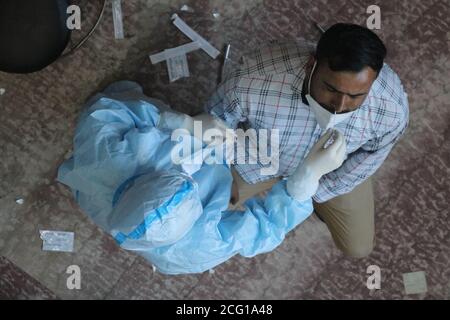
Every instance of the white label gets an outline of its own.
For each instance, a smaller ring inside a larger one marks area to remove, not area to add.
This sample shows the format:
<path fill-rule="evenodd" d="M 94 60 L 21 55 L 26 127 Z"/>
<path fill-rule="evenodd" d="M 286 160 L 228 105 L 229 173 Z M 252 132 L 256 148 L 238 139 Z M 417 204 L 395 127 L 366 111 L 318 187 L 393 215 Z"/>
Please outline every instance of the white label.
<path fill-rule="evenodd" d="M 425 274 L 423 271 L 421 271 L 417 272 L 407 273 L 403 274 L 403 280 L 406 294 L 416 294 L 423 293 L 427 292 L 427 286 Z"/>
<path fill-rule="evenodd" d="M 167 64 L 170 82 L 173 82 L 181 78 L 185 77 L 189 77 L 189 72 L 186 54 L 183 54 L 178 56 L 170 58 L 167 60 Z"/>
<path fill-rule="evenodd" d="M 74 232 L 52 231 L 44 230 L 40 232 L 40 236 L 43 241 L 43 251 L 54 251 L 69 252 L 73 252 L 74 238 Z"/>

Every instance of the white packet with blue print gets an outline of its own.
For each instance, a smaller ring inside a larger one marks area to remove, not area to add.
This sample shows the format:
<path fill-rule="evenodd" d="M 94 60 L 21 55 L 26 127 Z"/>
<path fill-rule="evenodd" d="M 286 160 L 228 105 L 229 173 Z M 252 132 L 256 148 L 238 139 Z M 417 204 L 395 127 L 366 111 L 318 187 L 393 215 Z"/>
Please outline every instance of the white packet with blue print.
<path fill-rule="evenodd" d="M 73 252 L 74 242 L 74 232 L 53 231 L 45 230 L 40 230 L 40 237 L 43 241 L 43 251 L 54 251 L 69 252 Z"/>

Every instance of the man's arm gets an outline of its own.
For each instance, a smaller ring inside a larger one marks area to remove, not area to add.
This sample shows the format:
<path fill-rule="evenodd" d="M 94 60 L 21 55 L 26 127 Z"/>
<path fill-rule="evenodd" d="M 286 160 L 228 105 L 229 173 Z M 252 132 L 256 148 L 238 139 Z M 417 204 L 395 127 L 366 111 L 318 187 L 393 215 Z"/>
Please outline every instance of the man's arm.
<path fill-rule="evenodd" d="M 402 123 L 397 124 L 393 130 L 388 132 L 383 136 L 369 141 L 356 151 L 348 156 L 346 160 L 340 168 L 322 177 L 317 191 L 313 198 L 316 201 L 320 203 L 327 201 L 335 197 L 349 192 L 376 172 L 388 155 L 397 141 L 404 133 L 408 125 L 408 120 L 407 115 Z"/>

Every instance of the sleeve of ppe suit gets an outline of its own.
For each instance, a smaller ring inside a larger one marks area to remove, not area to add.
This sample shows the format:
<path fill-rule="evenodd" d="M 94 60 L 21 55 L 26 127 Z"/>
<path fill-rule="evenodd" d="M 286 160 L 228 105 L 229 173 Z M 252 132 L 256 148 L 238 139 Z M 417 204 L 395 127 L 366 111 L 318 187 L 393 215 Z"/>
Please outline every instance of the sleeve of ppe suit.
<path fill-rule="evenodd" d="M 271 190 L 265 198 L 255 197 L 250 199 L 245 202 L 245 212 L 230 212 L 223 218 L 219 227 L 222 231 L 227 231 L 222 233 L 225 241 L 235 238 L 235 246 L 242 242 L 240 253 L 243 256 L 250 257 L 262 253 L 271 251 L 281 244 L 286 234 L 306 219 L 311 214 L 313 210 L 311 198 L 305 200 L 300 202 L 290 196 L 286 189 L 286 181 L 282 180 L 274 185 Z M 237 219 L 241 219 L 247 222 L 246 227 L 242 228 L 242 223 L 235 223 Z"/>
<path fill-rule="evenodd" d="M 398 123 L 393 126 L 395 129 L 378 138 L 369 141 L 356 151 L 349 155 L 340 168 L 323 176 L 320 181 L 318 190 L 313 199 L 318 202 L 321 203 L 340 195 L 348 193 L 365 180 L 376 172 L 388 155 L 395 144 L 404 133 L 408 125 L 407 116 L 404 123 Z"/>

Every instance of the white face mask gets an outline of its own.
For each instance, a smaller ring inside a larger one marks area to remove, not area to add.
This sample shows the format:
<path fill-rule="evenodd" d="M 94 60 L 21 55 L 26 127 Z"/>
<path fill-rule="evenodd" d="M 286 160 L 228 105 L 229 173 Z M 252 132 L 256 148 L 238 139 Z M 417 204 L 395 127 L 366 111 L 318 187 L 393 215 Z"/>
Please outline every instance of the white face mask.
<path fill-rule="evenodd" d="M 314 100 L 310 94 L 310 86 L 313 73 L 317 64 L 316 60 L 312 69 L 308 82 L 308 93 L 306 96 L 306 98 L 315 115 L 317 121 L 321 129 L 325 130 L 333 127 L 337 124 L 347 119 L 353 115 L 355 111 L 339 114 L 329 112 L 329 111 L 321 106 L 318 102 Z"/>

